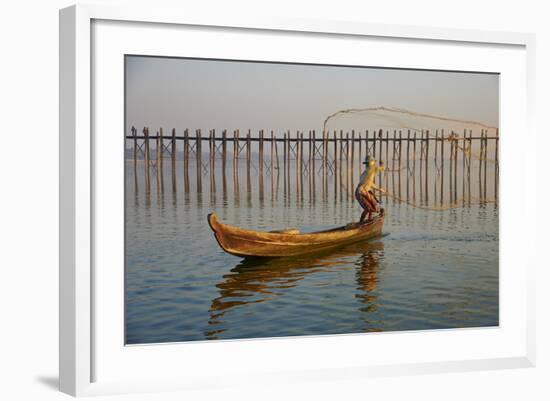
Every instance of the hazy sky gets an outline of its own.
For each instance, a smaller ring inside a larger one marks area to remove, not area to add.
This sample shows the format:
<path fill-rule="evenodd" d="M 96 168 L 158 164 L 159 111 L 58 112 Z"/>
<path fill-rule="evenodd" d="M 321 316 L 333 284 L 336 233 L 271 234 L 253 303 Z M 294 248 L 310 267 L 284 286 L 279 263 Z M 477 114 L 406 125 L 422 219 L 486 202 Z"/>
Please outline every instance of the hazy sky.
<path fill-rule="evenodd" d="M 126 60 L 126 120 L 128 128 L 133 125 L 140 131 L 146 125 L 153 131 L 160 127 L 168 130 L 174 127 L 180 132 L 185 128 L 206 130 L 213 129 L 261 129 L 281 131 L 286 129 L 321 130 L 325 116 L 342 109 L 382 106 L 400 108 L 452 118 L 478 121 L 485 124 L 498 126 L 498 75 L 486 74 L 364 68 L 224 61 L 128 56 Z"/>

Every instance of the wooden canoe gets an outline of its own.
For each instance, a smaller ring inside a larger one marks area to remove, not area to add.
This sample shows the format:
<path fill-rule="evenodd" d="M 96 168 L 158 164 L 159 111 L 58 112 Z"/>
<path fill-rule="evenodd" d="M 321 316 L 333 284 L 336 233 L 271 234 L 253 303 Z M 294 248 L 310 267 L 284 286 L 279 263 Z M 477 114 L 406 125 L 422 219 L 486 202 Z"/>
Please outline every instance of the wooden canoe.
<path fill-rule="evenodd" d="M 227 253 L 241 257 L 280 257 L 300 255 L 338 248 L 342 246 L 367 240 L 381 235 L 384 221 L 384 210 L 371 220 L 362 224 L 354 223 L 333 229 L 310 233 L 303 233 L 269 232 L 248 230 L 221 223 L 215 213 L 209 213 L 208 222 L 220 247 Z"/>

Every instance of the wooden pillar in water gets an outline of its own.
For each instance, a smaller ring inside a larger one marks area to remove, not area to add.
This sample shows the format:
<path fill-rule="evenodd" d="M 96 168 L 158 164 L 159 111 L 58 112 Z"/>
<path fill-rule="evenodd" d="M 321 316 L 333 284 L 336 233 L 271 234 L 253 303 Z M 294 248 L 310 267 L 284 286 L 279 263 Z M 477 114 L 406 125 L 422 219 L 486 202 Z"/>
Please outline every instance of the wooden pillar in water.
<path fill-rule="evenodd" d="M 386 130 L 385 141 L 385 148 L 386 146 L 385 153 L 386 161 L 388 168 L 389 166 L 389 132 L 390 131 Z M 385 176 L 385 188 L 387 189 L 389 185 L 389 174 L 386 173 Z M 387 196 L 386 194 L 386 198 L 387 200 Z"/>
<path fill-rule="evenodd" d="M 264 170 L 264 130 L 260 130 L 258 133 L 258 170 L 260 173 L 260 175 L 262 175 Z"/>
<path fill-rule="evenodd" d="M 161 127 L 159 132 L 157 132 L 156 145 L 156 156 L 157 178 L 157 192 L 163 192 L 163 153 L 162 149 L 163 145 L 163 130 Z"/>
<path fill-rule="evenodd" d="M 317 149 L 316 132 L 315 130 L 312 130 L 312 141 L 313 139 L 312 146 L 312 151 L 311 162 L 312 164 L 311 171 L 313 174 L 313 182 L 315 182 L 316 163 L 315 162 Z"/>
<path fill-rule="evenodd" d="M 484 153 L 483 157 L 484 161 L 484 190 L 483 199 L 486 200 L 487 198 L 487 165 L 488 145 L 488 130 L 485 130 L 484 139 Z"/>
<path fill-rule="evenodd" d="M 408 130 L 407 135 L 406 159 L 406 169 L 407 173 L 406 178 L 407 176 L 406 183 L 406 196 L 407 202 L 409 199 L 409 182 L 412 178 L 410 174 L 410 139 L 411 141 L 410 134 L 410 130 Z"/>
<path fill-rule="evenodd" d="M 338 145 L 337 137 L 337 133 L 335 129 L 334 134 L 334 160 L 333 164 L 334 168 L 334 175 L 333 173 L 334 179 L 334 193 L 335 199 L 337 198 L 338 190 L 338 174 L 337 174 L 339 166 L 338 161 L 338 148 L 337 143 Z"/>
<path fill-rule="evenodd" d="M 468 157 L 468 204 L 472 203 L 471 202 L 471 167 L 472 147 L 472 130 L 470 130 L 469 133 L 469 145 L 468 150 L 469 148 Z"/>
<path fill-rule="evenodd" d="M 497 127 L 496 131 L 495 144 L 495 151 L 494 172 L 494 198 L 496 202 L 499 198 L 498 194 L 499 172 L 499 158 L 498 160 L 499 154 L 499 131 Z"/>
<path fill-rule="evenodd" d="M 300 151 L 299 152 L 299 159 L 300 171 L 299 175 L 300 189 L 300 199 L 303 199 L 303 148 L 303 132 L 300 133 L 299 147 Z"/>
<path fill-rule="evenodd" d="M 233 168 L 234 180 L 235 178 L 236 166 L 238 154 L 239 146 L 238 138 L 237 134 L 238 130 L 234 130 L 233 133 L 233 159 L 232 157 Z"/>
<path fill-rule="evenodd" d="M 195 146 L 196 158 L 196 166 L 197 186 L 197 192 L 202 193 L 202 148 L 201 129 L 196 129 L 196 142 Z"/>
<path fill-rule="evenodd" d="M 171 169 L 172 185 L 172 189 L 175 193 L 176 189 L 176 132 L 175 128 L 172 129 L 171 146 Z"/>
<path fill-rule="evenodd" d="M 249 128 L 247 133 L 246 140 L 246 160 L 247 182 L 247 193 L 250 194 L 251 186 L 250 166 L 251 160 L 251 132 Z"/>
<path fill-rule="evenodd" d="M 301 180 L 301 175 L 300 170 L 301 166 L 300 151 L 300 140 L 299 142 L 300 133 L 298 130 L 296 133 L 294 150 L 295 156 L 296 181 L 296 200 L 298 201 L 300 197 L 300 192 L 301 188 L 300 184 Z"/>
<path fill-rule="evenodd" d="M 227 151 L 227 131 L 224 129 L 222 132 L 222 169 L 225 169 L 226 165 Z"/>
<path fill-rule="evenodd" d="M 399 140 L 398 161 L 398 197 L 401 198 L 401 188 L 402 158 L 402 132 L 403 131 L 399 130 Z"/>
<path fill-rule="evenodd" d="M 222 132 L 222 192 L 224 197 L 226 196 L 227 192 L 226 170 L 227 145 L 227 131 L 224 129 Z"/>
<path fill-rule="evenodd" d="M 188 174 L 189 168 L 189 146 L 188 129 L 186 128 L 184 132 L 184 148 L 183 159 L 184 181 L 184 190 L 187 194 L 189 191 L 189 178 Z"/>
<path fill-rule="evenodd" d="M 467 133 L 465 128 L 463 132 L 462 145 L 462 150 L 461 154 L 462 160 L 462 200 L 464 204 L 466 197 L 465 191 L 466 187 L 467 186 L 465 186 L 466 174 L 466 148 L 467 150 L 466 143 L 466 135 Z"/>
<path fill-rule="evenodd" d="M 454 131 L 451 131 L 451 134 L 449 138 L 450 139 L 450 143 L 449 164 L 449 203 L 452 203 L 453 199 L 453 166 L 454 162 L 453 158 L 454 152 L 454 145 L 455 143 L 453 139 L 454 135 Z"/>
<path fill-rule="evenodd" d="M 440 203 L 443 204 L 444 200 L 444 149 L 445 141 L 444 134 L 444 130 L 441 130 L 441 139 L 440 143 L 441 147 L 441 152 L 440 157 L 441 155 L 441 185 L 440 192 L 441 190 L 440 199 Z"/>
<path fill-rule="evenodd" d="M 392 195 L 396 195 L 395 184 L 395 176 L 396 168 L 395 170 L 396 154 L 396 149 L 397 143 L 396 132 L 394 129 L 393 135 L 391 155 L 392 155 L 391 160 L 392 158 L 391 173 L 392 191 Z M 388 139 L 389 141 L 389 136 Z"/>
<path fill-rule="evenodd" d="M 419 174 L 419 188 L 420 202 L 422 203 L 424 200 L 424 182 L 423 177 L 424 161 L 426 157 L 425 153 L 426 151 L 425 144 L 426 146 L 425 139 L 425 134 L 424 130 L 421 130 L 420 143 Z"/>
<path fill-rule="evenodd" d="M 133 138 L 133 153 L 134 165 L 134 169 L 138 168 L 137 167 L 137 135 L 136 130 L 134 126 L 131 127 L 131 131 Z"/>
<path fill-rule="evenodd" d="M 437 200 L 437 187 L 439 183 L 437 179 L 442 177 L 441 176 L 442 172 L 440 169 L 438 173 L 437 159 L 439 144 L 439 131 L 435 130 L 434 152 L 434 171 L 435 169 L 434 178 L 434 205 Z"/>
<path fill-rule="evenodd" d="M 455 152 L 454 156 L 455 160 L 455 174 L 454 178 L 455 182 L 454 199 L 454 203 L 457 203 L 458 199 L 457 192 L 458 194 L 458 189 L 457 185 L 458 175 L 458 133 L 454 141 L 455 145 Z"/>
<path fill-rule="evenodd" d="M 233 166 L 233 177 L 234 181 L 233 183 L 234 193 L 234 197 L 237 202 L 239 199 L 239 165 L 240 143 L 240 130 L 238 129 L 234 131 L 234 150 L 233 161 L 234 165 Z"/>
<path fill-rule="evenodd" d="M 145 179 L 146 193 L 150 192 L 150 176 L 149 171 L 150 161 L 150 157 L 149 134 L 149 129 L 150 128 L 146 127 L 143 129 L 144 139 L 144 167 Z"/>
<path fill-rule="evenodd" d="M 350 162 L 350 149 L 349 132 L 347 132 L 346 135 L 346 186 L 346 190 L 347 194 L 349 194 L 351 185 L 350 184 L 351 175 Z"/>
<path fill-rule="evenodd" d="M 250 128 L 247 133 L 246 140 L 246 154 L 247 166 L 247 170 L 250 170 L 251 154 L 251 133 Z"/>
<path fill-rule="evenodd" d="M 283 184 L 284 196 L 286 202 L 287 188 L 287 136 L 286 131 L 283 136 Z"/>
<path fill-rule="evenodd" d="M 259 161 L 258 159 L 259 169 L 258 179 L 259 187 L 259 195 L 260 205 L 263 205 L 264 195 L 264 146 L 263 148 L 264 142 L 264 131 L 263 129 L 258 132 L 259 137 L 258 144 L 258 153 Z"/>
<path fill-rule="evenodd" d="M 413 171 L 412 178 L 413 182 L 412 189 L 412 197 L 414 203 L 416 200 L 416 161 L 417 155 L 416 157 L 417 143 L 417 132 L 418 131 L 414 130 L 413 137 L 413 162 L 412 173 Z"/>
<path fill-rule="evenodd" d="M 312 130 L 312 148 L 311 146 L 312 153 L 310 159 L 311 159 L 310 170 L 311 180 L 313 199 L 315 198 L 315 182 L 316 170 L 315 155 L 317 150 L 316 139 L 316 134 L 315 130 Z"/>
<path fill-rule="evenodd" d="M 351 154 L 350 167 L 349 165 L 350 171 L 350 181 L 349 190 L 348 192 L 352 195 L 354 180 L 354 176 L 355 160 L 354 155 L 355 157 L 355 132 L 356 131 L 352 130 L 351 137 Z"/>
<path fill-rule="evenodd" d="M 376 130 L 373 130 L 372 147 L 372 157 L 376 158 L 377 157 L 376 154 L 377 143 L 376 136 Z M 367 149 L 366 154 L 370 154 L 370 148 L 368 143 L 369 141 L 368 135 L 369 135 L 367 130 L 367 144 L 368 148 Z M 380 161 L 379 159 L 378 162 Z"/>
<path fill-rule="evenodd" d="M 424 182 L 425 190 L 425 201 L 429 203 L 429 189 L 428 191 L 429 183 L 429 156 L 430 134 L 429 130 L 426 130 L 426 159 L 424 163 L 425 163 L 425 184 Z M 435 197 L 434 200 L 435 202 Z"/>
<path fill-rule="evenodd" d="M 358 173 L 360 177 L 361 171 L 362 153 L 362 137 L 361 133 L 359 133 L 358 148 Z"/>
<path fill-rule="evenodd" d="M 263 179 L 264 159 L 264 131 L 263 129 L 259 131 L 259 147 L 258 151 L 259 157 L 258 164 L 259 162 L 259 168 L 260 174 Z"/>
<path fill-rule="evenodd" d="M 308 160 L 307 165 L 308 179 L 308 184 L 309 196 L 311 200 L 312 192 L 312 180 L 313 176 L 312 171 L 312 132 L 310 129 L 308 132 Z"/>
<path fill-rule="evenodd" d="M 216 151 L 215 138 L 215 130 L 210 130 L 209 134 L 209 166 L 210 188 L 211 194 L 215 193 L 216 189 L 215 188 L 215 155 Z"/>
<path fill-rule="evenodd" d="M 342 195 L 344 184 L 343 178 L 342 174 L 344 169 L 343 154 L 344 139 L 343 134 L 343 130 L 340 130 L 340 134 L 339 143 L 340 147 L 339 154 L 339 170 L 340 188 L 339 186 L 340 200 L 344 199 L 343 198 L 343 193 Z"/>
<path fill-rule="evenodd" d="M 273 130 L 271 130 L 270 135 L 270 163 L 269 163 L 271 182 L 271 195 L 272 201 L 274 198 L 274 137 Z"/>
<path fill-rule="evenodd" d="M 133 154 L 134 174 L 134 188 L 137 194 L 138 189 L 138 185 L 137 164 L 137 134 L 136 130 L 134 126 L 132 126 L 131 129 L 131 134 L 133 138 Z"/>
<path fill-rule="evenodd" d="M 274 163 L 274 148 L 275 144 L 274 139 L 274 134 L 272 129 L 271 131 L 271 137 L 270 156 L 270 168 L 271 174 L 273 177 Z"/>
<path fill-rule="evenodd" d="M 379 155 L 378 159 L 379 163 L 382 163 L 383 162 L 382 157 L 382 138 L 383 132 L 381 128 L 378 133 L 379 147 Z M 378 182 L 379 186 L 382 186 L 382 174 L 380 171 L 378 178 Z M 386 167 L 387 170 L 388 166 L 384 163 L 384 164 Z M 383 188 L 387 190 L 387 188 L 385 187 Z"/>
<path fill-rule="evenodd" d="M 328 132 L 325 130 L 323 130 L 323 162 L 322 160 L 323 166 L 323 195 L 326 196 L 328 191 L 328 136 Z"/>
<path fill-rule="evenodd" d="M 483 130 L 481 130 L 481 133 L 479 137 L 479 169 L 478 173 L 479 185 L 479 199 L 481 200 L 483 196 L 483 192 L 482 183 L 483 181 L 481 176 L 483 169 Z"/>

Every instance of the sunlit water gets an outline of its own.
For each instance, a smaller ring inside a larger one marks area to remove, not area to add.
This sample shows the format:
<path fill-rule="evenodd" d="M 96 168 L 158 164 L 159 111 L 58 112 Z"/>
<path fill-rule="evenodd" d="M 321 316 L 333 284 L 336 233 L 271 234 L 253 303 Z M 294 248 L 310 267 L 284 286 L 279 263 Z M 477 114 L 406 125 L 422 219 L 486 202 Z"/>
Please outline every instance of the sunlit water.
<path fill-rule="evenodd" d="M 231 163 L 227 164 L 225 184 L 220 166 L 212 183 L 206 168 L 202 173 L 202 192 L 197 191 L 196 169 L 190 164 L 188 188 L 184 183 L 181 162 L 177 163 L 177 173 L 173 183 L 169 165 L 163 174 L 164 188 L 158 187 L 156 173 L 151 171 L 151 188 L 148 194 L 144 185 L 143 164 L 138 163 L 136 180 L 133 162 L 127 162 L 126 184 L 126 335 L 128 344 L 266 337 L 495 326 L 499 324 L 498 259 L 498 207 L 494 204 L 467 206 L 444 211 L 424 210 L 388 200 L 383 202 L 387 215 L 384 231 L 386 236 L 367 243 L 355 244 L 331 253 L 290 259 L 246 260 L 226 254 L 219 247 L 206 221 L 207 214 L 214 210 L 223 222 L 242 227 L 263 230 L 292 227 L 307 231 L 337 226 L 358 219 L 361 209 L 354 200 L 335 192 L 332 177 L 323 192 L 320 178 L 312 191 L 306 175 L 299 194 L 295 186 L 295 169 L 290 174 L 292 184 L 285 190 L 281 169 L 278 181 L 268 168 L 261 184 L 257 169 L 252 169 L 249 185 L 245 168 L 240 167 L 238 193 L 232 178 Z"/>

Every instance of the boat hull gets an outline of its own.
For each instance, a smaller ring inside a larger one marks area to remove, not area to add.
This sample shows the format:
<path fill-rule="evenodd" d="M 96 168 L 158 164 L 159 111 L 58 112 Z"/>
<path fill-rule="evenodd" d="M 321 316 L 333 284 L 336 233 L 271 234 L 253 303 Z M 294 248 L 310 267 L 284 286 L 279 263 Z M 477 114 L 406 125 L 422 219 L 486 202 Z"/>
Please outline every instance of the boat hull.
<path fill-rule="evenodd" d="M 221 223 L 214 212 L 208 216 L 208 222 L 220 247 L 226 252 L 236 256 L 245 257 L 281 257 L 292 256 L 334 249 L 345 245 L 368 240 L 381 235 L 384 221 L 384 212 L 370 221 L 362 224 L 356 223 L 334 229 L 311 233 L 297 234 L 279 233 L 248 230 Z"/>

